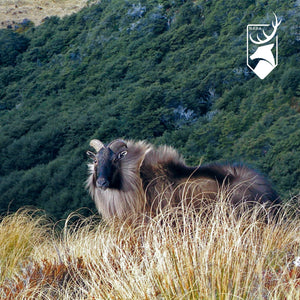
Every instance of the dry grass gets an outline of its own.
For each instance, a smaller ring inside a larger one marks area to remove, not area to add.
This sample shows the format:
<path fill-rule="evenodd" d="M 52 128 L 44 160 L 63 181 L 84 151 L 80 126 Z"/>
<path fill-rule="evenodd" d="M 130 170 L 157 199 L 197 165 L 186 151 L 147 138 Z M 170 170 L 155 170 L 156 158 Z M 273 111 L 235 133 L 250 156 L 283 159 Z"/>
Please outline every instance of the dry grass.
<path fill-rule="evenodd" d="M 24 19 L 28 19 L 32 21 L 35 25 L 39 25 L 45 17 L 53 16 L 57 16 L 61 17 L 67 15 L 69 15 L 78 11 L 92 1 L 84 0 L 21 0 L 0 0 L 0 28 L 3 28 L 13 24 L 22 22 Z"/>
<path fill-rule="evenodd" d="M 300 218 L 289 213 L 295 209 L 285 207 L 277 218 L 266 223 L 261 216 L 266 212 L 263 207 L 257 206 L 250 211 L 246 210 L 239 219 L 236 214 L 225 202 L 222 201 L 215 206 L 194 214 L 189 211 L 175 210 L 172 214 L 164 213 L 149 221 L 146 225 L 133 228 L 120 224 L 104 225 L 97 217 L 85 218 L 73 225 L 67 220 L 63 230 L 58 236 L 48 229 L 56 226 L 39 217 L 35 217 L 24 210 L 4 218 L 1 224 L 1 276 L 0 295 L 1 299 L 190 299 L 300 299 L 300 266 L 294 263 L 300 255 Z"/>
<path fill-rule="evenodd" d="M 45 235 L 49 228 L 49 221 L 46 221 L 45 217 L 38 215 L 39 211 L 31 212 L 27 210 L 21 210 L 15 214 L 6 216 L 1 220 L 0 227 L 0 283 L 2 283 L 5 278 L 14 276 L 19 269 L 20 265 L 26 260 L 37 247 L 44 245 L 47 241 Z"/>

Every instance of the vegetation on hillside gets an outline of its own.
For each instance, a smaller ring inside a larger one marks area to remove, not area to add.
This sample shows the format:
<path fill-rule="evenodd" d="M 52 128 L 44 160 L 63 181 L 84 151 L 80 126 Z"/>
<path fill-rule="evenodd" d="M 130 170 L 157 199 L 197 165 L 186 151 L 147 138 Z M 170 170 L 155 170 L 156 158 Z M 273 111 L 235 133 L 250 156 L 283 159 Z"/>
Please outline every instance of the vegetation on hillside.
<path fill-rule="evenodd" d="M 284 199 L 299 193 L 300 173 L 300 119 L 299 24 L 299 7 L 296 1 L 255 0 L 239 1 L 196 1 L 162 0 L 140 1 L 102 0 L 98 4 L 85 8 L 78 13 L 63 18 L 51 17 L 41 25 L 20 33 L 9 30 L 0 30 L 0 211 L 5 212 L 9 209 L 14 211 L 24 205 L 32 205 L 44 209 L 50 215 L 60 219 L 80 207 L 95 207 L 84 188 L 87 171 L 85 154 L 90 138 L 98 138 L 106 142 L 118 137 L 134 139 L 146 139 L 153 144 L 167 144 L 176 147 L 191 165 L 213 161 L 242 161 L 251 165 L 270 177 L 276 188 Z M 278 30 L 279 38 L 279 65 L 263 82 L 246 67 L 246 26 L 251 23 L 272 23 L 274 10 L 282 22 Z"/>

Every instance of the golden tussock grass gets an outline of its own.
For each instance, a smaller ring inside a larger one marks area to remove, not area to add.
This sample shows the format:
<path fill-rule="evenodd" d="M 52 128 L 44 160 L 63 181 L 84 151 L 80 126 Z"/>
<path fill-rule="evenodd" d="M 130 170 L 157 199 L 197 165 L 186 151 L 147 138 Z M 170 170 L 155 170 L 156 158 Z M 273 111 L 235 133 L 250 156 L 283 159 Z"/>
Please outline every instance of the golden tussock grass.
<path fill-rule="evenodd" d="M 43 245 L 46 240 L 45 234 L 49 227 L 49 221 L 46 221 L 45 217 L 40 215 L 38 211 L 33 212 L 25 209 L 17 212 L 18 213 L 7 215 L 1 219 L 0 228 L 0 282 L 3 282 L 4 279 L 8 277 L 13 277 L 19 269 L 21 263 L 25 261 L 27 257 L 29 257 L 36 247 Z"/>
<path fill-rule="evenodd" d="M 0 299 L 234 299 L 300 299 L 300 221 L 294 208 L 285 206 L 277 216 L 266 218 L 268 209 L 257 205 L 250 209 L 244 209 L 237 212 L 223 200 L 213 206 L 204 208 L 201 212 L 194 213 L 184 208 L 163 213 L 141 225 L 133 227 L 116 223 L 105 225 L 98 217 L 82 218 L 74 223 L 70 222 L 76 214 L 71 215 L 60 233 L 55 233 L 55 225 L 41 217 L 35 216 L 29 211 L 23 210 L 3 218 L 0 229 L 1 276 Z"/>

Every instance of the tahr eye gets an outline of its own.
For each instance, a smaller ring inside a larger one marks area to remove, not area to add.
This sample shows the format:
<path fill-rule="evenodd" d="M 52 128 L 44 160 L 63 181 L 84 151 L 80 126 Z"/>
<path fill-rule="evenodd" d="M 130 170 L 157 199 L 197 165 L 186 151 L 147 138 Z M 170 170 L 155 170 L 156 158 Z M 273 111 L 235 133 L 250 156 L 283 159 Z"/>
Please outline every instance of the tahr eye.
<path fill-rule="evenodd" d="M 119 153 L 118 154 L 117 160 L 118 159 L 119 160 L 125 157 L 127 153 L 127 151 L 123 151 Z"/>

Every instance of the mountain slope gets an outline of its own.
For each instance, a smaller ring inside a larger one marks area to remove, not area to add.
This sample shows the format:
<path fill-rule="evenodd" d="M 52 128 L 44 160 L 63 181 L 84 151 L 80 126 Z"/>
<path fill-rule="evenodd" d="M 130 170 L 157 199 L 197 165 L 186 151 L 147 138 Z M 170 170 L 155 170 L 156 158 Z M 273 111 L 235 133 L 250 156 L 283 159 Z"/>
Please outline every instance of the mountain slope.
<path fill-rule="evenodd" d="M 45 23 L 22 34 L 4 30 L 0 31 L 0 206 L 2 211 L 7 211 L 8 205 L 12 211 L 25 204 L 38 206 L 57 218 L 65 216 L 71 211 L 82 206 L 95 207 L 83 187 L 87 172 L 85 152 L 88 148 L 88 141 L 95 137 L 107 142 L 116 137 L 147 140 L 156 144 L 166 143 L 175 147 L 193 164 L 215 160 L 222 161 L 226 160 L 243 161 L 252 165 L 269 176 L 282 196 L 289 197 L 299 192 L 300 133 L 299 102 L 300 91 L 299 80 L 299 38 L 297 27 L 299 22 L 297 1 L 280 4 L 275 1 L 241 1 L 238 5 L 232 1 L 217 1 L 213 3 L 205 1 L 127 1 L 114 0 L 105 1 L 62 19 L 51 17 Z M 280 39 L 279 65 L 263 82 L 246 67 L 246 28 L 249 23 L 271 23 L 273 17 L 272 10 L 283 20 L 278 31 Z M 8 41 L 4 48 L 2 41 Z"/>

